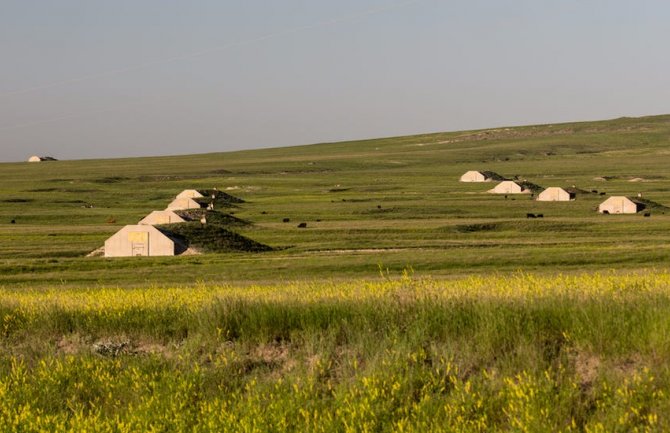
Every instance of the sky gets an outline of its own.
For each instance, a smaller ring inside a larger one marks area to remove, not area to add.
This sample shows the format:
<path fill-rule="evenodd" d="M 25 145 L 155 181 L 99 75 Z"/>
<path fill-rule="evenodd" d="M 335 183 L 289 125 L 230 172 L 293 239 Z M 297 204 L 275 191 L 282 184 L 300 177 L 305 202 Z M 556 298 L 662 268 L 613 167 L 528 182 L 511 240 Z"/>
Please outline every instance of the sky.
<path fill-rule="evenodd" d="M 670 1 L 650 0 L 308 0 L 0 0 L 0 161 L 24 161 L 31 155 L 75 159 L 204 153 L 457 130 L 670 113 L 670 58 L 667 46 L 670 36 Z"/>

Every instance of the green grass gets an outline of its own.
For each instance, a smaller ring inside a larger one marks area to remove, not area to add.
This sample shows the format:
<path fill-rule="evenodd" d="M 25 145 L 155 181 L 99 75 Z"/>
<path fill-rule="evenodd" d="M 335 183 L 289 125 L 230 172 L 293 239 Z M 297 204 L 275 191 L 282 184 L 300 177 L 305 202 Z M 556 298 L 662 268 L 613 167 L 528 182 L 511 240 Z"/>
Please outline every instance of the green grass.
<path fill-rule="evenodd" d="M 670 216 L 664 207 L 651 208 L 652 216 L 599 216 L 594 210 L 604 197 L 588 193 L 569 203 L 539 203 L 525 196 L 507 198 L 484 193 L 494 184 L 460 184 L 456 179 L 468 169 L 491 170 L 509 177 L 516 176 L 542 186 L 570 186 L 612 194 L 637 195 L 665 206 L 670 205 L 670 180 L 667 173 L 670 115 L 645 118 L 435 134 L 265 150 L 171 157 L 2 164 L 0 171 L 0 284 L 11 286 L 59 282 L 86 286 L 94 281 L 121 285 L 186 283 L 198 280 L 252 282 L 287 278 L 374 277 L 379 263 L 397 271 L 410 264 L 420 274 L 437 276 L 489 272 L 624 269 L 665 267 L 670 255 Z M 189 257 L 126 261 L 84 257 L 123 225 L 135 223 L 154 209 L 163 209 L 180 190 L 188 188 L 209 189 L 214 187 L 246 201 L 224 209 L 253 224 L 233 231 L 276 250 L 259 256 L 234 253 L 209 254 L 198 258 L 197 269 Z M 492 230 L 462 230 L 462 226 L 495 225 Z M 544 213 L 543 220 L 526 221 L 526 213 Z M 297 229 L 300 222 L 307 222 L 307 229 Z"/>
<path fill-rule="evenodd" d="M 172 157 L 0 164 L 0 431 L 376 431 L 528 431 L 628 432 L 670 430 L 670 278 L 665 270 L 670 259 L 670 180 L 667 174 L 670 115 L 643 118 L 424 135 L 254 151 Z M 163 209 L 180 190 L 215 188 L 244 200 L 221 203 L 204 228 L 197 222 L 171 227 L 207 253 L 201 255 L 109 259 L 85 256 L 125 224 L 134 224 L 153 210 Z M 575 187 L 587 191 L 569 203 L 540 203 L 525 195 L 506 198 L 485 193 L 494 184 L 461 184 L 458 176 L 469 169 L 493 171 L 543 186 Z M 651 215 L 598 215 L 595 208 L 607 195 L 638 195 L 649 202 Z M 526 213 L 543 214 L 541 219 L 526 219 Z"/>
<path fill-rule="evenodd" d="M 438 281 L 412 278 L 410 274 L 381 281 L 322 282 L 246 287 L 200 285 L 166 289 L 98 289 L 3 290 L 0 294 L 0 396 L 0 429 L 30 431 L 48 430 L 143 431 L 377 431 L 381 432 L 412 431 L 666 431 L 670 426 L 670 371 L 666 362 L 670 354 L 670 275 L 657 273 L 643 276 L 595 275 L 544 278 L 527 275 Z"/>
<path fill-rule="evenodd" d="M 262 252 L 271 251 L 271 248 L 229 230 L 229 225 L 216 223 L 209 221 L 204 225 L 199 222 L 187 222 L 176 224 L 159 225 L 158 228 L 177 240 L 182 244 L 188 247 L 193 247 L 204 253 L 228 252 L 232 251 L 251 252 Z"/>

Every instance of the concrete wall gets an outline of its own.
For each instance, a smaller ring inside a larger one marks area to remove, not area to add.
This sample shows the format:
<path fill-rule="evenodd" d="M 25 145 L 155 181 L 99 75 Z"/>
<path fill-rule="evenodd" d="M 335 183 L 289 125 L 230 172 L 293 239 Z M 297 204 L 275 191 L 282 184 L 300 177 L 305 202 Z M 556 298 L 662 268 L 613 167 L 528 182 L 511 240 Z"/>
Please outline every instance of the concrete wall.
<path fill-rule="evenodd" d="M 141 220 L 138 224 L 143 225 L 150 225 L 167 224 L 182 223 L 186 221 L 174 212 L 170 210 L 164 210 L 162 211 L 154 211 Z"/>
<path fill-rule="evenodd" d="M 151 225 L 127 225 L 111 237 L 105 241 L 105 257 L 121 257 L 144 256 L 171 256 L 175 255 L 175 245 L 173 241 Z"/>
<path fill-rule="evenodd" d="M 190 198 L 177 198 L 168 205 L 166 210 L 180 210 L 197 209 L 201 208 L 200 204 Z"/>
<path fill-rule="evenodd" d="M 539 194 L 537 200 L 540 201 L 570 201 L 571 197 L 570 193 L 559 187 L 549 187 L 543 191 Z"/>
<path fill-rule="evenodd" d="M 184 198 L 200 198 L 204 197 L 201 193 L 196 190 L 190 189 L 192 190 L 184 190 L 175 197 L 179 199 Z"/>
<path fill-rule="evenodd" d="M 620 214 L 633 214 L 637 213 L 638 209 L 637 204 L 632 201 L 626 197 L 622 196 L 614 196 L 609 198 L 599 206 L 599 213 Z"/>

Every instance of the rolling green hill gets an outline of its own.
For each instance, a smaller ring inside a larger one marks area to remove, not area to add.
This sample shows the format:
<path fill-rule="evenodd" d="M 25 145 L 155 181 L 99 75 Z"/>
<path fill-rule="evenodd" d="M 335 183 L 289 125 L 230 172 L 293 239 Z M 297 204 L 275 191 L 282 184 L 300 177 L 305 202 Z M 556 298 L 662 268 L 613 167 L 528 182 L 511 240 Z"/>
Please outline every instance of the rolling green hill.
<path fill-rule="evenodd" d="M 668 431 L 670 427 L 670 274 L 667 263 L 670 256 L 670 115 L 636 119 L 448 133 L 254 151 L 173 157 L 0 164 L 0 406 L 0 431 L 468 431 Z M 133 224 L 153 210 L 162 209 L 183 189 L 211 190 L 229 193 L 213 212 L 200 209 L 181 213 L 191 222 L 158 227 L 175 239 L 206 254 L 114 259 L 87 256 L 125 224 Z M 577 194 L 575 202 L 536 202 L 530 194 L 505 197 L 486 193 L 495 183 L 461 183 L 457 180 L 466 169 L 492 171 L 530 185 L 566 187 Z M 632 196 L 646 204 L 645 215 L 601 215 L 595 211 L 600 202 L 613 194 Z"/>
<path fill-rule="evenodd" d="M 234 281 L 238 283 L 284 279 L 375 277 L 381 268 L 393 273 L 409 266 L 419 275 L 443 276 L 514 271 L 572 272 L 582 270 L 664 268 L 670 258 L 670 214 L 663 205 L 670 206 L 670 115 L 605 121 L 466 131 L 251 151 L 167 157 L 0 164 L 0 285 L 129 285 Z M 271 247 L 274 251 L 247 253 L 234 252 L 165 258 L 104 259 L 84 256 L 102 245 L 105 239 L 125 224 L 133 224 L 151 211 L 164 208 L 178 192 L 186 188 L 207 189 L 216 187 L 244 200 L 224 210 L 252 224 L 234 229 L 236 233 Z M 504 197 L 485 193 L 495 184 L 458 183 L 459 175 L 468 170 L 487 170 L 543 186 L 575 187 L 587 191 L 570 203 L 539 203 L 528 196 Z M 600 215 L 594 209 L 608 195 L 638 196 L 662 205 L 651 208 L 651 217 Z M 527 213 L 543 214 L 543 219 L 526 219 Z"/>

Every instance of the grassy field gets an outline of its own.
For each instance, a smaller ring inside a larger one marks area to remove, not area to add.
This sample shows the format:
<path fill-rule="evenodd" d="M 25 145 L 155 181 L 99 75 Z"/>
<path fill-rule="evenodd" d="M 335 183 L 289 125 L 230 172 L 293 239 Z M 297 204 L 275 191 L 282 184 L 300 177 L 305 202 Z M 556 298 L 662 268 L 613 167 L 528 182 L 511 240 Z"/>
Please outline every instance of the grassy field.
<path fill-rule="evenodd" d="M 670 115 L 644 118 L 447 133 L 254 151 L 171 157 L 0 164 L 0 431 L 206 431 L 422 432 L 431 431 L 589 432 L 670 431 L 670 174 Z M 165 206 L 183 189 L 210 189 L 215 187 L 245 201 L 217 209 L 227 213 L 204 229 L 196 222 L 172 228 L 210 251 L 201 255 L 108 259 L 88 256 L 114 232 Z M 568 203 L 537 202 L 527 195 L 505 197 L 485 193 L 493 184 L 458 183 L 466 170 L 488 170 L 545 186 L 577 187 L 587 192 Z M 595 209 L 608 195 L 639 195 L 658 204 L 637 215 L 599 215 Z M 545 215 L 540 219 L 526 219 L 528 213 Z"/>
<path fill-rule="evenodd" d="M 297 283 L 246 287 L 202 285 L 182 288 L 3 290 L 0 294 L 1 339 L 0 354 L 0 431 L 70 431 L 347 432 L 508 431 L 515 432 L 576 431 L 597 432 L 666 431 L 670 428 L 670 368 L 670 274 L 659 273 L 643 276 L 598 275 L 542 277 L 519 274 L 507 278 L 475 277 L 445 281 L 418 279 L 409 274 L 383 281 Z"/>
<path fill-rule="evenodd" d="M 136 285 L 275 281 L 275 279 L 375 277 L 380 263 L 395 273 L 411 265 L 419 275 L 447 276 L 522 270 L 544 272 L 613 269 L 633 270 L 664 267 L 670 255 L 670 217 L 665 208 L 651 209 L 652 217 L 598 215 L 594 210 L 606 196 L 587 194 L 570 203 L 541 203 L 524 196 L 507 198 L 484 193 L 493 184 L 464 184 L 456 181 L 465 170 L 492 170 L 508 177 L 517 176 L 543 186 L 572 186 L 611 194 L 636 195 L 670 206 L 670 179 L 667 174 L 670 115 L 645 118 L 448 133 L 243 152 L 173 157 L 0 164 L 0 285 L 33 287 L 37 285 Z M 134 223 L 153 210 L 163 209 L 181 189 L 216 187 L 247 201 L 228 210 L 253 224 L 234 231 L 276 249 L 264 254 L 226 253 L 190 257 L 105 260 L 84 257 L 123 225 Z M 526 220 L 526 213 L 543 213 L 542 220 Z M 297 229 L 299 222 L 307 222 L 307 229 Z"/>

